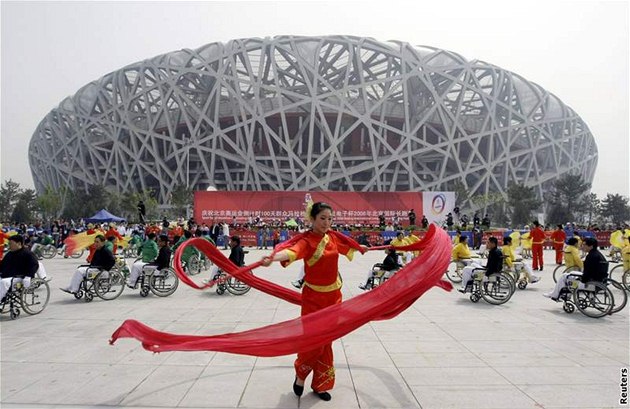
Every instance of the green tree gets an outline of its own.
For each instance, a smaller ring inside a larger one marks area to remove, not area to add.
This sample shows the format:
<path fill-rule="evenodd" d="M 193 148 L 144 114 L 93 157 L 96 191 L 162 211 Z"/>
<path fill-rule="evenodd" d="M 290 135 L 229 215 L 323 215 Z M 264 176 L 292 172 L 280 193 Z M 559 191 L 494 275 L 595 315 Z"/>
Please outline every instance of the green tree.
<path fill-rule="evenodd" d="M 20 193 L 22 192 L 19 183 L 13 181 L 12 179 L 6 180 L 0 188 L 0 221 L 9 221 L 12 214 Z"/>
<path fill-rule="evenodd" d="M 48 186 L 42 195 L 38 196 L 37 201 L 38 208 L 41 210 L 42 214 L 44 220 L 50 220 L 58 217 L 62 209 L 62 194 L 57 190 L 52 189 L 52 187 Z"/>
<path fill-rule="evenodd" d="M 35 221 L 34 214 L 36 207 L 36 201 L 37 197 L 36 192 L 32 189 L 26 189 L 19 193 L 10 219 L 18 223 L 29 223 Z"/>
<path fill-rule="evenodd" d="M 488 214 L 491 218 L 493 225 L 500 226 L 505 226 L 508 222 L 508 215 L 506 211 L 507 202 L 501 193 L 496 192 L 485 195 L 478 195 L 471 198 L 471 202 L 484 213 L 480 217 L 484 217 L 484 214 Z"/>
<path fill-rule="evenodd" d="M 591 187 L 589 183 L 584 182 L 583 178 L 579 175 L 566 174 L 554 182 L 553 186 L 546 198 L 550 206 L 547 218 L 550 224 L 562 224 L 566 222 L 575 220 L 574 211 L 581 201 L 584 195 Z"/>
<path fill-rule="evenodd" d="M 141 192 L 135 192 L 121 195 L 120 200 L 120 210 L 121 208 L 120 216 L 125 217 L 130 222 L 139 221 L 137 205 L 141 199 L 144 202 L 146 210 L 146 220 L 157 220 L 158 203 L 154 196 L 153 190 L 146 190 Z"/>
<path fill-rule="evenodd" d="M 616 226 L 620 226 L 624 223 L 630 221 L 630 212 L 629 199 L 619 194 L 609 194 L 602 200 L 601 207 L 601 214 L 603 218 L 611 221 Z"/>
<path fill-rule="evenodd" d="M 581 215 L 582 219 L 587 225 L 591 225 L 595 222 L 595 218 L 600 214 L 601 210 L 601 202 L 595 193 L 590 193 L 585 195 L 581 202 L 579 207 L 575 213 Z"/>
<path fill-rule="evenodd" d="M 174 209 L 175 213 L 175 217 L 185 216 L 187 208 L 192 205 L 193 201 L 193 190 L 185 185 L 183 184 L 178 184 L 173 190 L 171 194 L 171 198 L 170 202 Z"/>
<path fill-rule="evenodd" d="M 511 223 L 513 227 L 529 223 L 532 219 L 532 213 L 542 205 L 542 201 L 538 200 L 536 194 L 534 187 L 528 187 L 521 183 L 517 184 L 511 184 L 508 188 L 507 194 L 510 208 L 509 212 L 511 217 Z"/>

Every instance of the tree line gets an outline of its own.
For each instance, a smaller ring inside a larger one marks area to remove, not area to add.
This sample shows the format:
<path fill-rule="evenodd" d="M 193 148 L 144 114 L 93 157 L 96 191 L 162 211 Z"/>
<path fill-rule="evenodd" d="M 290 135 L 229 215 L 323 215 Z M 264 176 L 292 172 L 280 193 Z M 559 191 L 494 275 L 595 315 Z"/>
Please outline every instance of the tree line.
<path fill-rule="evenodd" d="M 137 205 L 142 199 L 146 209 L 146 216 L 148 220 L 156 220 L 165 216 L 174 218 L 186 215 L 187 208 L 192 206 L 193 196 L 192 190 L 183 185 L 176 186 L 170 198 L 167 208 L 159 205 L 152 190 L 147 190 L 140 192 L 122 194 L 111 191 L 100 185 L 89 186 L 87 190 L 66 188 L 58 189 L 47 188 L 38 196 L 34 189 L 22 189 L 17 181 L 7 180 L 0 187 L 0 221 L 20 223 L 32 223 L 38 221 L 47 221 L 57 219 L 76 220 L 89 217 L 104 208 L 115 215 L 123 217 L 130 221 L 138 221 Z"/>

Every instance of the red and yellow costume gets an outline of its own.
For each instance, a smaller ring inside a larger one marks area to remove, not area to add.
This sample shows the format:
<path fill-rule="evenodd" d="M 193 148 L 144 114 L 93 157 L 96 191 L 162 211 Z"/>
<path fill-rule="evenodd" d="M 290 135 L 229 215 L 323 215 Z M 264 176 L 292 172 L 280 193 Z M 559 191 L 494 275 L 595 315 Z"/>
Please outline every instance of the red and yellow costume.
<path fill-rule="evenodd" d="M 562 264 L 563 258 L 563 253 L 564 245 L 566 238 L 565 232 L 561 229 L 558 229 L 552 232 L 551 237 L 553 241 L 553 245 L 555 252 L 555 260 L 558 265 Z"/>
<path fill-rule="evenodd" d="M 4 244 L 5 240 L 9 238 L 10 236 L 2 231 L 1 229 L 0 231 L 0 261 L 3 257 L 4 249 Z M 0 226 L 1 228 L 1 224 Z"/>
<path fill-rule="evenodd" d="M 305 271 L 301 311 L 302 316 L 342 302 L 341 281 L 338 271 L 338 263 L 339 253 L 351 259 L 355 250 L 331 234 L 320 235 L 311 231 L 306 233 L 304 237 L 286 250 L 290 260 L 283 262 L 285 266 L 298 259 L 303 259 Z M 317 392 L 324 392 L 333 388 L 335 380 L 335 369 L 333 365 L 333 359 L 332 342 L 313 350 L 298 353 L 294 365 L 297 377 L 304 380 L 313 370 L 314 374 L 311 385 L 312 389 Z"/>
<path fill-rule="evenodd" d="M 532 268 L 535 270 L 542 269 L 544 265 L 543 258 L 543 244 L 546 238 L 546 236 L 543 230 L 540 226 L 536 226 L 531 230 L 530 235 L 532 242 L 532 255 L 533 259 Z"/>

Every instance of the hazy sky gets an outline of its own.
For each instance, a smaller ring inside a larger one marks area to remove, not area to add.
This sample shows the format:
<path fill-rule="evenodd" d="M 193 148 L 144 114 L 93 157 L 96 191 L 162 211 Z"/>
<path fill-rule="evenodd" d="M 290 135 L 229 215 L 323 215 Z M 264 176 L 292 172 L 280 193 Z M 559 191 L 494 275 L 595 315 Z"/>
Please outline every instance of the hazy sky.
<path fill-rule="evenodd" d="M 13 179 L 25 187 L 34 187 L 28 161 L 28 144 L 37 125 L 49 111 L 89 82 L 129 64 L 182 48 L 195 48 L 208 43 L 238 38 L 283 35 L 325 35 L 342 34 L 373 37 L 378 40 L 397 40 L 451 50 L 469 59 L 478 59 L 517 73 L 551 92 L 576 111 L 588 125 L 597 142 L 600 157 L 592 190 L 601 197 L 611 192 L 629 196 L 629 9 L 627 1 L 518 1 L 468 1 L 403 2 L 382 0 L 377 2 L 127 2 L 1 2 L 1 180 Z"/>

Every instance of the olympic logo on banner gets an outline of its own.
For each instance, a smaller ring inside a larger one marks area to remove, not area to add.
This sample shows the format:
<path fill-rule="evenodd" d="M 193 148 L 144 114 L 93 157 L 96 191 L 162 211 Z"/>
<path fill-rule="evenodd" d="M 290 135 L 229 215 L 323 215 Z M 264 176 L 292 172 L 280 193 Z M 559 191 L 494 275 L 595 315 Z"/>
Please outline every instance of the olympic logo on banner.
<path fill-rule="evenodd" d="M 433 197 L 431 205 L 431 210 L 434 215 L 439 215 L 443 212 L 446 207 L 446 198 L 444 194 L 438 194 Z"/>

